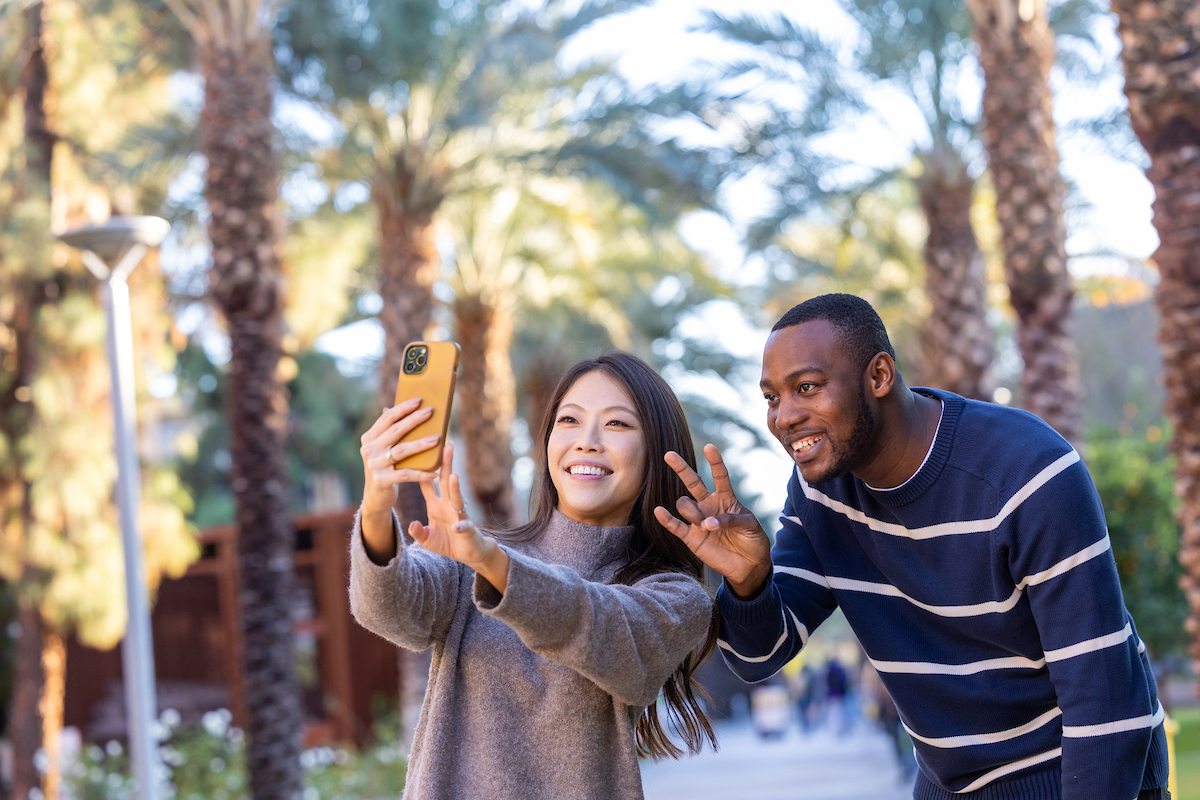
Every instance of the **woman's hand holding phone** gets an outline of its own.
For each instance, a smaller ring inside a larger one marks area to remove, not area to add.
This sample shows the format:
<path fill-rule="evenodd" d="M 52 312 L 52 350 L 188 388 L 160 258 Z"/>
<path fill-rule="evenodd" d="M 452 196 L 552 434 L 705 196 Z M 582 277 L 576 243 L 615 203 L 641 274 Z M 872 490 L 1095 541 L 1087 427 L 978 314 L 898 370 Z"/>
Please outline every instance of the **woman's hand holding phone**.
<path fill-rule="evenodd" d="M 411 469 L 396 469 L 395 464 L 407 457 L 433 449 L 439 444 L 440 436 L 434 435 L 409 442 L 400 442 L 412 430 L 429 419 L 433 412 L 431 407 L 420 408 L 421 398 L 414 398 L 386 409 L 361 438 L 360 454 L 364 463 L 365 479 L 362 513 L 362 529 L 368 553 L 376 563 L 385 563 L 394 556 L 396 545 L 392 525 L 392 508 L 397 498 L 397 484 L 434 479 L 437 474 Z"/>
<path fill-rule="evenodd" d="M 410 524 L 409 533 L 415 541 L 427 550 L 462 563 L 489 581 L 498 592 L 504 594 L 507 582 L 509 560 L 507 555 L 494 539 L 483 534 L 467 516 L 458 476 L 452 471 L 453 444 L 445 443 L 440 473 L 422 473 L 421 489 L 425 500 L 429 525 L 414 521 Z M 435 490 L 435 480 L 439 485 Z"/>

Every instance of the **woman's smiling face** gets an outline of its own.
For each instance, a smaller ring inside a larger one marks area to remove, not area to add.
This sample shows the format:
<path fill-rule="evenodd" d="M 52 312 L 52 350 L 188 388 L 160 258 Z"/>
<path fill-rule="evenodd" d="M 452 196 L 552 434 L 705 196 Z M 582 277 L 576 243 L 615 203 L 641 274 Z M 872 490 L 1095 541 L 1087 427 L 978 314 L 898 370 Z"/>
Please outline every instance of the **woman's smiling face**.
<path fill-rule="evenodd" d="M 628 525 L 632 504 L 642 490 L 646 472 L 646 445 L 641 423 L 632 401 L 622 385 L 602 371 L 592 371 L 581 376 L 564 395 L 559 405 L 547 445 L 547 462 L 552 483 L 558 493 L 558 510 L 573 520 L 600 527 L 615 527 Z"/>

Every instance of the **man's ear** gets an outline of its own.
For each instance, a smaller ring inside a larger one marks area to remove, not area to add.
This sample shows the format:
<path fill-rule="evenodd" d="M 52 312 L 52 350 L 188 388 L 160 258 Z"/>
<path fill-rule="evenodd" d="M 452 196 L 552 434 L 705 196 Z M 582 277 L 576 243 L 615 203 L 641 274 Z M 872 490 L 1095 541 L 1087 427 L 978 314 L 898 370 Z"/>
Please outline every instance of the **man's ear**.
<path fill-rule="evenodd" d="M 880 352 L 875 355 L 868 364 L 865 373 L 865 379 L 867 383 L 867 388 L 876 399 L 882 398 L 891 393 L 896 384 L 898 375 L 893 358 L 885 352 Z"/>

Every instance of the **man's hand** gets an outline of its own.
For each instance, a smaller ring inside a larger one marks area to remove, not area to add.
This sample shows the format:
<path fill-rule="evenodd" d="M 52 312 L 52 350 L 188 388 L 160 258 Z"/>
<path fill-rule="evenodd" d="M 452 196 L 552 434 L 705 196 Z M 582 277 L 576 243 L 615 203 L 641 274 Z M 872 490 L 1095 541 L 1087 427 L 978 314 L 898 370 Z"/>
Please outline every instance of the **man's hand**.
<path fill-rule="evenodd" d="M 692 497 L 681 497 L 676 504 L 685 523 L 660 506 L 655 508 L 656 519 L 669 531 L 682 540 L 699 559 L 724 577 L 738 598 L 747 599 L 759 593 L 771 574 L 770 541 L 756 517 L 737 500 L 731 485 L 728 472 L 716 447 L 708 443 L 703 451 L 710 464 L 714 480 L 714 491 L 710 493 L 700 478 L 676 452 L 665 453 L 664 460 L 679 475 Z"/>

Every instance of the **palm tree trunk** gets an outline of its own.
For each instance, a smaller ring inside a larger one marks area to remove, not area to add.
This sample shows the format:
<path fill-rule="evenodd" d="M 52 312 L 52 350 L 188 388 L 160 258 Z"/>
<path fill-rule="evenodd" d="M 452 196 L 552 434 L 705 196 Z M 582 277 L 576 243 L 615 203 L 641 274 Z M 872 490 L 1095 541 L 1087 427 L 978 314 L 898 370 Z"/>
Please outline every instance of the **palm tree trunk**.
<path fill-rule="evenodd" d="M 410 342 L 425 339 L 431 327 L 434 300 L 433 285 L 437 277 L 438 256 L 435 244 L 432 218 L 429 213 L 412 212 L 405 209 L 391 180 L 381 175 L 373 187 L 373 198 L 379 217 L 379 289 L 383 302 L 380 319 L 385 335 L 384 353 L 380 366 L 380 398 L 383 406 L 393 405 L 405 346 Z M 412 520 L 426 521 L 425 505 L 418 484 L 400 484 L 396 507 L 402 523 L 403 531 Z"/>
<path fill-rule="evenodd" d="M 9 795 L 12 800 L 27 800 L 30 791 L 40 787 L 40 776 L 34 764 L 34 756 L 42 741 L 41 719 L 39 698 L 43 681 L 42 665 L 43 629 L 41 618 L 37 608 L 27 604 L 18 604 L 17 621 L 20 628 L 20 635 L 15 644 L 11 700 L 7 737 L 12 749 L 12 776 Z"/>
<path fill-rule="evenodd" d="M 1074 445 L 1082 439 L 1081 383 L 1071 327 L 1073 288 L 1067 265 L 1063 211 L 1064 184 L 1059 174 L 1049 77 L 1055 54 L 1054 36 L 1049 26 L 1045 0 L 968 0 L 986 83 L 983 98 L 984 137 L 997 195 L 997 217 L 1000 225 L 1010 301 L 1019 318 L 1018 345 L 1025 363 L 1020 384 L 1022 406 L 1043 418 Z"/>
<path fill-rule="evenodd" d="M 475 500 L 480 504 L 483 524 L 494 527 L 510 524 L 514 518 L 512 471 L 514 460 L 511 447 L 511 428 L 515 418 L 516 390 L 510 354 L 513 329 L 511 313 L 504 305 L 490 305 L 477 296 L 456 298 L 454 309 L 457 331 L 462 351 L 458 397 L 459 413 L 457 418 L 466 443 L 466 471 Z"/>
<path fill-rule="evenodd" d="M 9 383 L 0 394 L 0 432 L 8 446 L 8 457 L 0 484 L 0 505 L 4 505 L 4 523 L 25 532 L 31 529 L 34 518 L 20 441 L 27 436 L 34 421 L 35 409 L 27 393 L 37 369 L 36 323 L 40 307 L 47 301 L 46 284 L 34 275 L 20 273 L 9 283 L 15 302 L 10 323 L 12 370 Z M 17 621 L 21 632 L 15 646 L 11 700 L 7 735 L 12 751 L 11 799 L 25 800 L 33 789 L 40 788 L 40 777 L 33 760 L 41 741 L 42 721 L 39 702 L 44 678 L 42 670 L 43 624 L 40 611 L 32 601 L 18 597 Z M 53 138 L 50 134 L 45 105 L 49 78 L 44 46 L 44 4 L 37 1 L 26 7 L 21 84 L 23 95 L 25 168 L 13 193 L 14 206 L 29 200 L 49 205 Z M 36 582 L 31 566 L 23 566 L 22 582 Z"/>
<path fill-rule="evenodd" d="M 393 405 L 405 344 L 428 337 L 433 312 L 433 285 L 437 277 L 438 260 L 431 213 L 408 211 L 403 202 L 407 180 L 394 181 L 388 175 L 379 175 L 372 188 L 373 200 L 379 216 L 379 288 L 383 303 L 379 318 L 385 333 L 385 347 L 380 366 L 380 396 L 382 406 Z M 400 744 L 406 753 L 411 747 L 428 680 L 432 650 L 417 653 L 399 650 L 401 724 L 399 734 Z M 403 536 L 411 520 L 428 521 L 424 499 L 417 484 L 399 484 L 396 507 Z M 404 178 L 403 166 L 397 163 L 400 176 Z"/>
<path fill-rule="evenodd" d="M 1176 493 L 1180 498 L 1181 548 L 1178 556 L 1186 572 L 1181 580 L 1191 611 L 1184 625 L 1193 639 L 1189 649 L 1195 666 L 1200 667 L 1200 207 L 1195 200 L 1200 181 L 1200 88 L 1193 77 L 1200 73 L 1199 1 L 1193 0 L 1116 0 L 1112 5 L 1118 15 L 1126 77 L 1125 87 L 1133 127 L 1151 160 L 1147 175 L 1155 189 L 1153 221 L 1161 242 L 1153 258 L 1161 275 L 1155 297 L 1161 321 L 1159 340 L 1162 347 L 1167 413 L 1175 429 L 1171 449 L 1177 458 Z"/>
<path fill-rule="evenodd" d="M 227 319 L 231 346 L 228 411 L 231 429 L 232 485 L 236 497 L 243 622 L 248 745 L 247 762 L 251 795 L 257 800 L 295 800 L 301 795 L 300 737 L 303 718 L 293 665 L 294 637 L 291 613 L 294 593 L 293 539 L 285 458 L 286 400 L 277 372 L 282 328 L 283 295 L 277 249 L 278 227 L 274 130 L 271 120 L 273 69 L 269 36 L 257 37 L 227 47 L 219 36 L 201 42 L 200 57 L 207 93 L 199 127 L 200 147 L 208 162 L 206 196 L 211 214 L 209 233 L 214 255 L 209 291 Z"/>
<path fill-rule="evenodd" d="M 992 332 L 987 321 L 987 284 L 983 256 L 972 228 L 970 214 L 974 184 L 960 158 L 950 148 L 940 148 L 926 159 L 926 170 L 919 183 L 920 202 L 929 228 L 925 249 L 926 282 L 925 291 L 931 307 L 922 332 L 922 353 L 926 384 L 974 399 L 991 400 L 994 389 L 991 368 L 994 350 Z"/>

